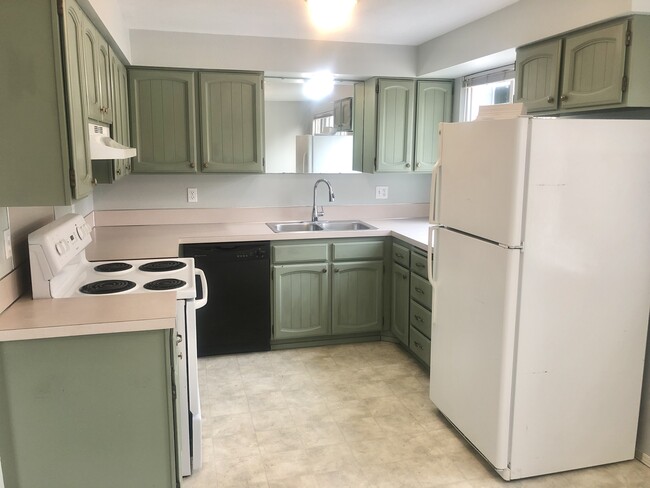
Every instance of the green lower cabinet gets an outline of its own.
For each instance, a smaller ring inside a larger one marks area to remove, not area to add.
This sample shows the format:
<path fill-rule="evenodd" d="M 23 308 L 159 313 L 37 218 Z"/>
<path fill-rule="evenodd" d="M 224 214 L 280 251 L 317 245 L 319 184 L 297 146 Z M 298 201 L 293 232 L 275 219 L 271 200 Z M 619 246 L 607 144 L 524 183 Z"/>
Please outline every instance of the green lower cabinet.
<path fill-rule="evenodd" d="M 365 262 L 333 263 L 332 292 L 332 334 L 339 334 L 380 331 L 382 323 L 382 305 L 381 307 L 383 265 L 383 261 L 369 261 Z"/>
<path fill-rule="evenodd" d="M 410 292 L 409 271 L 398 264 L 393 262 L 391 279 L 392 283 L 391 298 L 391 320 L 390 327 L 393 334 L 404 344 L 408 344 L 409 320 L 409 298 Z"/>
<path fill-rule="evenodd" d="M 329 333 L 329 265 L 325 263 L 308 264 L 278 265 L 273 267 L 273 339 L 286 339 L 325 335 Z"/>
<path fill-rule="evenodd" d="M 80 488 L 149 487 L 174 488 L 181 485 L 177 467 L 176 428 L 173 393 L 175 388 L 173 359 L 176 355 L 171 329 L 18 341 L 0 343 L 0 455 L 5 486 L 31 488 Z"/>

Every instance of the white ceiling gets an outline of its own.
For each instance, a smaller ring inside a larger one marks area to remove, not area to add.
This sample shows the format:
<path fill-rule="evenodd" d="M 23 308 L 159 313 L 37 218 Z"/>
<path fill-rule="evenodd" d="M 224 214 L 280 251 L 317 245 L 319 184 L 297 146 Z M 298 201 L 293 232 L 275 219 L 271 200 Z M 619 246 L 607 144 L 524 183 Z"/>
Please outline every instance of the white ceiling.
<path fill-rule="evenodd" d="M 365 43 L 372 43 L 416 46 L 519 1 L 517 0 L 358 0 L 351 24 L 343 31 L 327 35 L 319 33 L 310 25 L 304 0 L 115 0 L 120 4 L 128 29 L 135 29 L 245 36 L 324 40 Z"/>

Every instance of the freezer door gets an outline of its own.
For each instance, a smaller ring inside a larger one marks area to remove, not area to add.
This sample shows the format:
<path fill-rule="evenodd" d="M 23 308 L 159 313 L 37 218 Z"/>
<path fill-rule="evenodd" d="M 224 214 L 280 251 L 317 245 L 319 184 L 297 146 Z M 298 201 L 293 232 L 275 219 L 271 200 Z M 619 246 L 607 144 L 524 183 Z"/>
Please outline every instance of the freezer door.
<path fill-rule="evenodd" d="M 443 225 L 493 241 L 511 246 L 520 246 L 522 241 L 522 223 L 528 127 L 530 119 L 524 118 L 441 124 L 441 161 L 439 171 L 439 203 L 436 213 L 437 221 Z M 435 201 L 433 194 L 430 200 Z"/>
<path fill-rule="evenodd" d="M 434 275 L 435 302 L 431 338 L 430 398 L 439 409 L 469 440 L 496 469 L 506 469 L 508 460 L 509 424 L 512 383 L 518 276 L 520 251 L 505 249 L 493 244 L 445 229 L 439 229 L 433 258 L 437 263 Z"/>

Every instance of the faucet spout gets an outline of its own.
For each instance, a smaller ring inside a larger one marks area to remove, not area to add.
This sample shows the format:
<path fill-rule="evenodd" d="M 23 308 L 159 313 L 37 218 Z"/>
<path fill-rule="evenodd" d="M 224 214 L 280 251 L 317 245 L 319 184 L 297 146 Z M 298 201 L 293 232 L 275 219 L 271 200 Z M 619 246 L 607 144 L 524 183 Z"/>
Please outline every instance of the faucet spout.
<path fill-rule="evenodd" d="M 316 193 L 318 185 L 322 182 L 326 184 L 328 188 L 328 192 L 329 202 L 334 202 L 335 196 L 332 187 L 329 181 L 325 179 L 319 179 L 314 183 L 313 194 L 312 219 L 312 223 L 318 221 L 318 218 L 324 215 L 322 208 L 319 210 L 316 205 Z"/>

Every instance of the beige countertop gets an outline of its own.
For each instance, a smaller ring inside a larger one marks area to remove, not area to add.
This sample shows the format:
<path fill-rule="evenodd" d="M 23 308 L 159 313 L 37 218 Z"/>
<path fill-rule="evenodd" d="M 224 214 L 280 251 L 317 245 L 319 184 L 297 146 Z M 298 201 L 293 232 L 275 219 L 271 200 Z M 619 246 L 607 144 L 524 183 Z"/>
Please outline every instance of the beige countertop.
<path fill-rule="evenodd" d="M 167 225 L 133 225 L 94 227 L 93 242 L 86 250 L 88 259 L 94 261 L 178 257 L 180 244 L 193 243 L 251 241 L 266 241 L 354 237 L 393 236 L 426 251 L 428 223 L 426 218 L 406 218 L 408 219 L 362 220 L 376 228 L 368 231 L 275 233 L 264 223 L 171 224 Z M 151 294 L 132 294 L 96 297 L 32 300 L 30 294 L 24 296 L 0 314 L 0 342 L 6 341 L 170 328 L 175 326 L 175 292 L 162 292 Z"/>
<path fill-rule="evenodd" d="M 408 218 L 410 219 L 362 220 L 377 228 L 372 230 L 328 232 L 323 231 L 313 232 L 297 232 L 275 233 L 264 223 L 175 224 L 167 225 L 136 225 L 101 227 L 94 227 L 93 242 L 86 250 L 87 258 L 92 261 L 178 257 L 179 244 L 220 242 L 271 241 L 328 238 L 342 238 L 384 236 L 392 236 L 405 241 L 421 249 L 426 251 L 428 224 L 426 218 Z"/>
<path fill-rule="evenodd" d="M 175 291 L 144 294 L 132 294 L 107 296 L 33 300 L 30 293 L 23 296 L 0 315 L 0 342 L 7 341 L 108 333 L 127 332 L 171 328 L 175 327 L 176 306 Z"/>

